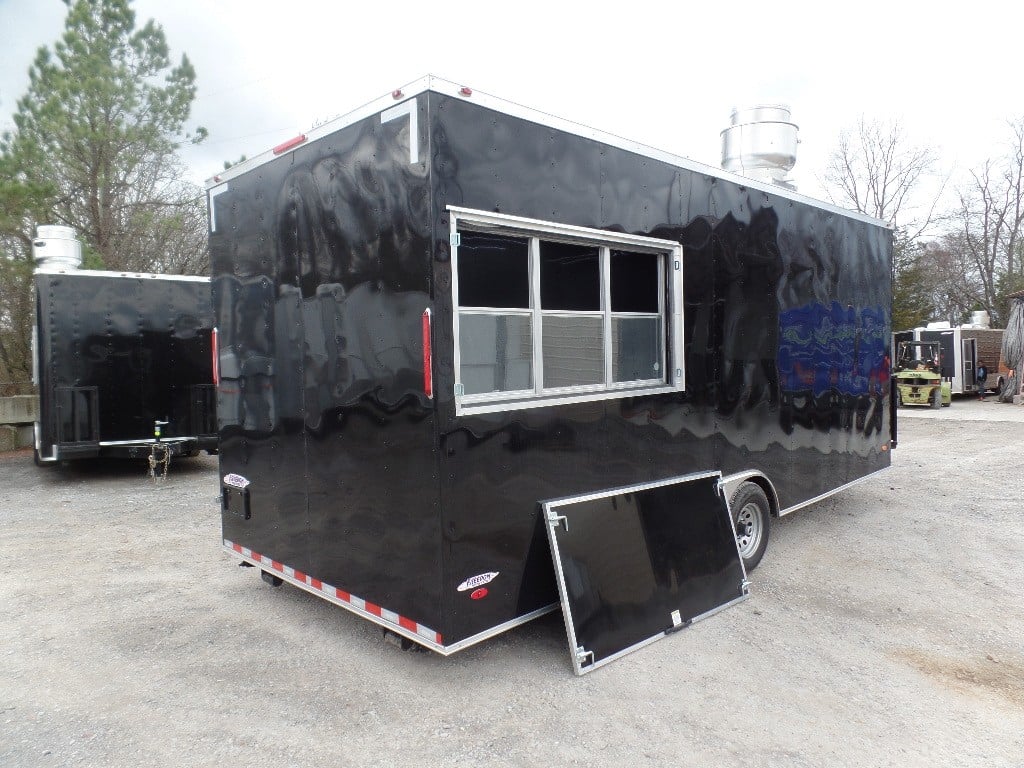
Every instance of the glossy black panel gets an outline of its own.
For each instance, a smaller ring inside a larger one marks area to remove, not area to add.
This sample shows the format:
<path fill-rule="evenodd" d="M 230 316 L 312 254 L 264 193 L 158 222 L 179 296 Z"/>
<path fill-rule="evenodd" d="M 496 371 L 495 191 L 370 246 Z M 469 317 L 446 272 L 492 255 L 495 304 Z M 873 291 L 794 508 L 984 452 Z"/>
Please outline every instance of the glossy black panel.
<path fill-rule="evenodd" d="M 727 505 L 719 490 L 718 474 L 645 489 L 629 490 L 597 498 L 546 503 L 552 551 L 560 569 L 559 588 L 570 634 L 570 649 L 582 649 L 577 655 L 577 669 L 598 665 L 614 656 L 665 633 L 688 625 L 691 621 L 744 596 L 744 574 Z"/>
<path fill-rule="evenodd" d="M 111 275 L 82 270 L 59 274 L 38 273 L 34 279 L 37 303 L 42 455 L 49 456 L 55 443 L 64 457 L 98 455 L 107 451 L 98 442 L 152 440 L 156 420 L 169 422 L 161 429 L 164 437 L 196 436 L 203 448 L 216 448 L 211 344 L 212 314 L 208 281 Z"/>
<path fill-rule="evenodd" d="M 429 221 L 425 208 L 428 192 L 425 162 L 410 163 L 409 120 L 384 121 L 377 115 L 300 148 L 230 182 L 227 191 L 214 197 L 217 228 L 210 236 L 215 305 L 222 349 L 219 406 L 222 475 L 235 472 L 249 480 L 250 519 L 226 510 L 222 515 L 224 537 L 361 598 L 443 633 L 439 610 L 440 552 L 437 464 L 431 402 L 424 393 L 422 313 L 428 307 Z"/>

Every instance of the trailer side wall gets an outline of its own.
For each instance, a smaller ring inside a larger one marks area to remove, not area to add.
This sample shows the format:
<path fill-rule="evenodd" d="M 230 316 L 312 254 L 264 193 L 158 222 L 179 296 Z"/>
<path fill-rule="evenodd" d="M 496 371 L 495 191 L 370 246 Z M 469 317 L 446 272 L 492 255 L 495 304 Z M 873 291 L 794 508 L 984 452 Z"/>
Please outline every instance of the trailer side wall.
<path fill-rule="evenodd" d="M 451 250 L 447 240 L 452 206 L 565 224 L 674 240 L 683 244 L 685 392 L 546 405 L 474 415 L 457 416 L 454 371 L 446 365 L 437 370 L 446 564 L 445 587 L 456 638 L 471 636 L 553 600 L 547 544 L 535 507 L 542 499 L 590 492 L 707 470 L 763 472 L 775 485 L 782 509 L 801 504 L 889 465 L 890 233 L 884 228 L 653 159 L 448 96 L 431 94 L 434 175 L 438 181 L 433 213 L 435 224 L 436 341 L 439 360 L 454 357 Z M 497 572 L 486 599 L 475 601 L 455 588 L 469 576 Z"/>

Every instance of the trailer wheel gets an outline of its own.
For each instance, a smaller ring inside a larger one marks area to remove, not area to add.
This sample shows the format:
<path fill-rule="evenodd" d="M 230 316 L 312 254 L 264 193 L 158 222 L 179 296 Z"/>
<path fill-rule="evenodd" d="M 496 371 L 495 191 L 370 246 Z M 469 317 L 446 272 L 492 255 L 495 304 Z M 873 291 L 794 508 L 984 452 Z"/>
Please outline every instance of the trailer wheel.
<path fill-rule="evenodd" d="M 382 628 L 383 632 L 383 637 L 385 644 L 394 646 L 405 652 L 417 653 L 429 651 L 428 649 L 417 643 L 386 628 Z"/>
<path fill-rule="evenodd" d="M 757 567 L 766 550 L 769 536 L 771 509 L 768 499 L 763 489 L 755 483 L 743 482 L 735 493 L 730 504 L 739 553 L 748 572 Z"/>
<path fill-rule="evenodd" d="M 942 397 L 941 388 L 937 388 L 932 390 L 931 398 L 930 403 L 930 407 L 934 409 L 942 408 Z"/>

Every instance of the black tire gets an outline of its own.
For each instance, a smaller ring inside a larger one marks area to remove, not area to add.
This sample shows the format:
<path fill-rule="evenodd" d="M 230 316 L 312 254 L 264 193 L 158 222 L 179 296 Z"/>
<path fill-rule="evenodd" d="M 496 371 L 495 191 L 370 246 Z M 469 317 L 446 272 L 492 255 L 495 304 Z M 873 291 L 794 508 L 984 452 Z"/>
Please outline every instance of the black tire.
<path fill-rule="evenodd" d="M 936 388 L 932 390 L 930 402 L 930 407 L 934 409 L 942 408 L 942 397 L 941 388 Z"/>
<path fill-rule="evenodd" d="M 427 648 L 417 643 L 386 628 L 382 628 L 384 641 L 386 645 L 391 645 L 405 652 L 415 653 L 428 652 Z"/>
<path fill-rule="evenodd" d="M 739 552 L 747 572 L 752 571 L 760 562 L 767 548 L 770 530 L 771 506 L 763 489 L 754 482 L 744 482 L 738 487 L 731 500 L 730 506 Z"/>

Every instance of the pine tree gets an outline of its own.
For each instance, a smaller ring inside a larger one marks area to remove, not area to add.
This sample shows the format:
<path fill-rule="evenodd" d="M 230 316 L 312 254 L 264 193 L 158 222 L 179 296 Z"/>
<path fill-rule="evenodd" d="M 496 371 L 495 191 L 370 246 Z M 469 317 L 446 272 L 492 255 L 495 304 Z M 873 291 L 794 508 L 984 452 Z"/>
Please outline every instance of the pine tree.
<path fill-rule="evenodd" d="M 109 269 L 147 269 L 154 256 L 151 232 L 156 221 L 194 211 L 202 193 L 196 186 L 181 183 L 181 164 L 175 152 L 183 140 L 201 141 L 207 133 L 201 127 L 191 136 L 184 132 L 196 91 L 194 70 L 186 55 L 173 67 L 163 29 L 151 20 L 139 29 L 129 0 L 64 0 L 69 8 L 62 37 L 51 49 L 41 47 L 29 71 L 30 84 L 14 115 L 15 131 L 3 137 L 0 148 L 6 168 L 0 194 L 20 195 L 32 210 L 45 209 L 51 220 L 36 223 L 59 223 L 74 227 L 88 250 L 94 251 Z M 33 233 L 24 231 L 24 216 L 11 207 L 15 221 L 0 221 L 4 232 L 30 242 Z"/>
<path fill-rule="evenodd" d="M 64 0 L 68 8 L 63 35 L 51 48 L 41 47 L 29 69 L 30 83 L 13 116 L 15 130 L 0 137 L 0 389 L 24 392 L 31 372 L 29 342 L 32 314 L 30 302 L 31 244 L 38 224 L 63 224 L 73 227 L 83 244 L 86 266 L 135 271 L 205 273 L 207 267 L 205 201 L 201 188 L 183 181 L 182 164 L 175 152 L 183 141 L 201 142 L 207 132 L 200 127 L 190 136 L 185 129 L 196 92 L 195 72 L 186 55 L 174 66 L 162 28 L 151 19 L 139 29 L 129 0 Z"/>

